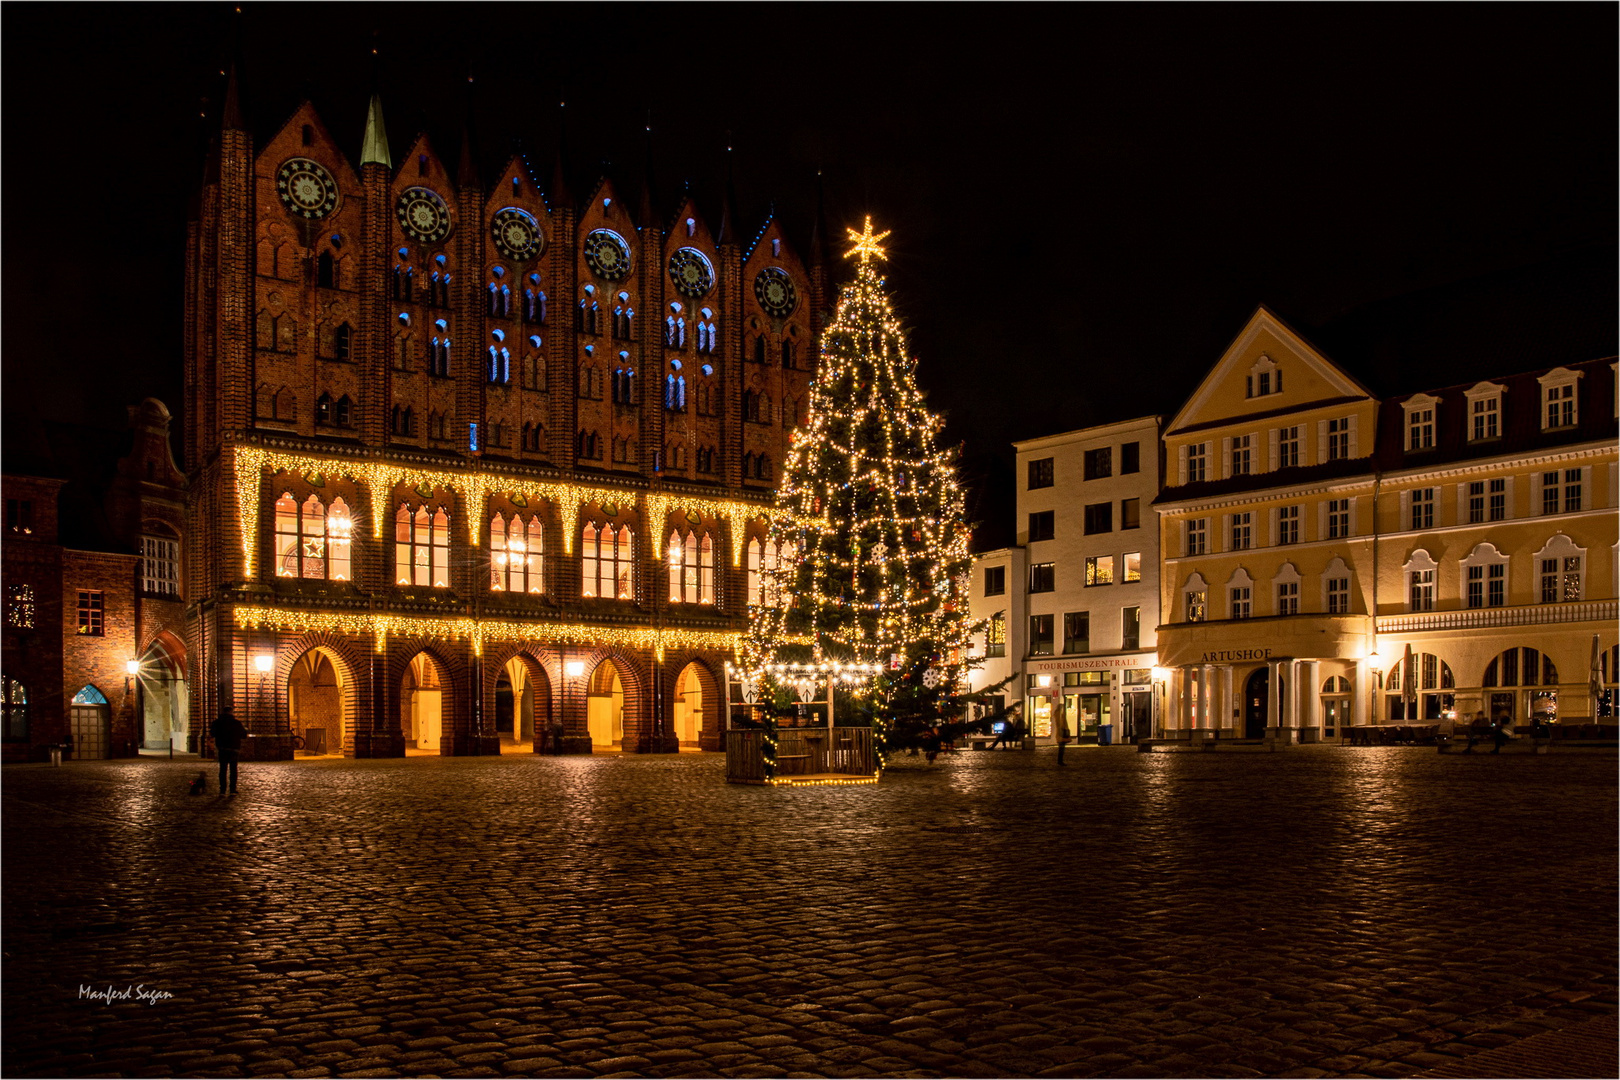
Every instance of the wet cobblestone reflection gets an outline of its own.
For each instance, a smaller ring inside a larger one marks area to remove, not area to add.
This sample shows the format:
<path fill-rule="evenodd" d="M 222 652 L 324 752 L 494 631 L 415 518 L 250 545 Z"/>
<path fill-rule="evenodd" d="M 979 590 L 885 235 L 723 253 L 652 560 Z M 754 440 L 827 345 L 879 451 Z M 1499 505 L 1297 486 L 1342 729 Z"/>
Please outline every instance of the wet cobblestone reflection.
<path fill-rule="evenodd" d="M 244 766 L 237 800 L 183 794 L 198 765 L 149 761 L 10 768 L 4 774 L 5 1075 L 534 1075 L 1403 1076 L 1616 1008 L 1616 769 L 1613 755 L 1459 757 L 1416 748 L 1320 748 L 1277 754 L 1138 754 L 1122 749 L 1076 751 L 1060 770 L 1052 753 L 964 753 L 931 768 L 905 759 L 876 787 L 770 790 L 724 785 L 718 756 L 333 761 Z M 81 993 L 137 986 L 174 995 L 166 1000 L 106 1000 Z"/>

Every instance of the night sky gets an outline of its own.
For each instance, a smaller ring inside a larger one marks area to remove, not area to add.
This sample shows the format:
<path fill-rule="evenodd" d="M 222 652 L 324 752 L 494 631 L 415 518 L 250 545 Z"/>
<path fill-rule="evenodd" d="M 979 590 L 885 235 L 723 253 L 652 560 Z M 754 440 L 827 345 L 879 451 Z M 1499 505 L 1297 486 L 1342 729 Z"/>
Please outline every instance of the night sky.
<path fill-rule="evenodd" d="M 471 72 L 473 146 L 486 179 L 517 149 L 549 188 L 562 100 L 566 100 L 568 177 L 578 197 L 606 170 L 638 206 L 650 118 L 655 207 L 666 213 L 687 181 L 716 227 L 729 131 L 743 231 L 750 239 L 773 203 L 796 242 L 808 243 L 819 168 L 835 233 L 869 212 L 891 236 L 889 278 L 920 363 L 918 378 L 964 448 L 977 517 L 1010 518 L 1010 440 L 1175 409 L 1261 301 L 1307 332 L 1393 297 L 1576 262 L 1598 269 L 1599 334 L 1612 338 L 1616 198 L 1616 8 L 1612 5 L 797 6 L 605 5 L 247 5 L 238 17 L 230 6 L 9 6 L 5 54 L 4 407 L 59 419 L 121 425 L 126 404 L 156 394 L 176 409 L 180 395 L 182 254 L 187 205 L 200 181 L 207 133 L 217 127 L 222 68 L 237 55 L 244 117 L 263 141 L 306 96 L 357 161 L 367 97 L 376 79 L 396 160 L 423 127 L 450 163 L 459 152 Z M 1483 309 L 1506 325 L 1516 319 L 1511 285 Z"/>

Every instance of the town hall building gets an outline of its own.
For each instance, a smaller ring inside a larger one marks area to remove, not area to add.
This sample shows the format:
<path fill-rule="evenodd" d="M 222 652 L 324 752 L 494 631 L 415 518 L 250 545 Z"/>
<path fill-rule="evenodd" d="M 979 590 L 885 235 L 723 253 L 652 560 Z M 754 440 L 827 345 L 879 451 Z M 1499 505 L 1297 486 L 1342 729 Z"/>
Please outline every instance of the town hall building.
<path fill-rule="evenodd" d="M 465 138 L 454 170 L 425 133 L 396 158 L 374 97 L 355 160 L 307 102 L 261 143 L 243 125 L 232 79 L 219 137 L 187 236 L 185 463 L 190 480 L 185 572 L 193 714 L 210 718 L 229 707 L 250 730 L 253 757 L 286 758 L 298 749 L 359 757 L 528 751 L 664 751 L 721 746 L 723 667 L 779 553 L 767 545 L 765 515 L 794 429 L 803 423 L 829 295 L 820 226 L 807 265 L 774 219 L 745 238 L 728 195 L 716 228 L 690 198 L 662 214 L 644 185 L 635 209 L 608 178 L 576 200 L 557 169 L 544 189 L 521 155 L 492 177 L 479 175 Z"/>

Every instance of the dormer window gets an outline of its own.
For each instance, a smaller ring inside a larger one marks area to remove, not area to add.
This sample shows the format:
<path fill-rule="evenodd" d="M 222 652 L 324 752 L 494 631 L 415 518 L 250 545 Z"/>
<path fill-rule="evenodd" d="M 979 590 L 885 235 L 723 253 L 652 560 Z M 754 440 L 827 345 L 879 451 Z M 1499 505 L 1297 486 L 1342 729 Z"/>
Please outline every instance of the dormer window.
<path fill-rule="evenodd" d="M 1559 367 L 1537 378 L 1542 390 L 1542 431 L 1574 427 L 1578 422 L 1577 385 L 1582 373 Z"/>
<path fill-rule="evenodd" d="M 1469 441 L 1476 441 L 1499 438 L 1502 430 L 1502 398 L 1504 386 L 1483 381 L 1465 393 L 1469 426 Z"/>
<path fill-rule="evenodd" d="M 1406 436 L 1405 447 L 1407 452 L 1417 452 L 1432 449 L 1436 444 L 1436 414 L 1440 399 L 1423 394 L 1418 394 L 1404 402 Z"/>
<path fill-rule="evenodd" d="M 1251 369 L 1246 381 L 1246 396 L 1250 398 L 1269 396 L 1281 392 L 1282 384 L 1280 368 L 1269 356 L 1262 354 Z"/>

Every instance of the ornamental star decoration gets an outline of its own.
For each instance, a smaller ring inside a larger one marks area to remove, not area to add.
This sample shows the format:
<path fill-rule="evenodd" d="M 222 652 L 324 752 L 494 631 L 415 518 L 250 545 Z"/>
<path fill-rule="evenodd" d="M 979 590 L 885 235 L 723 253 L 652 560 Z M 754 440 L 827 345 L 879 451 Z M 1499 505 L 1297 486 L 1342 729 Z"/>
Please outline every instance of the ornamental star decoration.
<path fill-rule="evenodd" d="M 891 235 L 892 229 L 873 236 L 871 215 L 866 215 L 863 232 L 845 228 L 849 238 L 856 245 L 844 254 L 846 258 L 859 255 L 863 265 L 873 257 L 886 259 L 886 251 L 879 243 Z"/>

